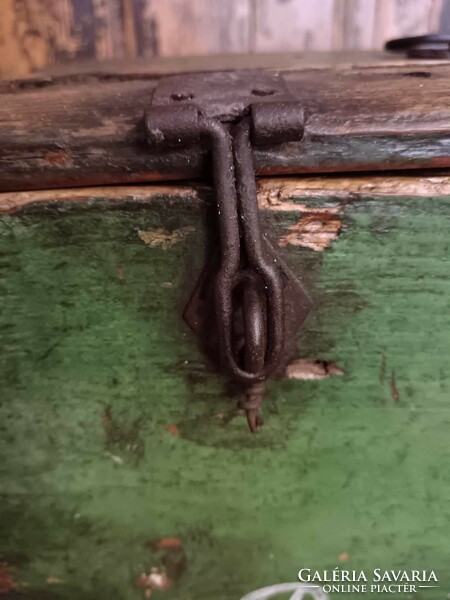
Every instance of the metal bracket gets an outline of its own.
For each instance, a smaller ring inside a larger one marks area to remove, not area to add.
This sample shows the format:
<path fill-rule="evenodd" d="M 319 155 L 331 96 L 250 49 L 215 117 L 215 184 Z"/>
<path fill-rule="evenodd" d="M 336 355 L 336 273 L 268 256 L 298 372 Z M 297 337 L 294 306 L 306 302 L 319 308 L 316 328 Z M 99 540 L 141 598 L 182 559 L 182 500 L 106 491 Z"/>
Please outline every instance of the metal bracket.
<path fill-rule="evenodd" d="M 219 363 L 233 379 L 247 385 L 245 399 L 239 404 L 246 412 L 250 431 L 255 432 L 263 424 L 260 408 L 266 378 L 276 373 L 311 307 L 311 302 L 300 284 L 263 237 L 260 226 L 252 151 L 252 144 L 282 143 L 301 140 L 304 129 L 303 107 L 290 100 L 288 92 L 279 78 L 258 73 L 256 80 L 241 73 L 218 73 L 213 80 L 202 75 L 178 76 L 165 81 L 155 94 L 152 105 L 145 114 L 145 125 L 148 142 L 154 149 L 193 146 L 206 143 L 211 151 L 220 241 L 220 262 L 213 277 L 203 278 L 185 312 L 185 319 L 198 334 L 206 333 L 216 348 L 208 347 L 208 354 L 217 356 Z M 216 336 L 211 336 L 211 326 L 205 310 L 205 300 L 213 308 Z M 203 331 L 207 322 L 209 331 Z"/>

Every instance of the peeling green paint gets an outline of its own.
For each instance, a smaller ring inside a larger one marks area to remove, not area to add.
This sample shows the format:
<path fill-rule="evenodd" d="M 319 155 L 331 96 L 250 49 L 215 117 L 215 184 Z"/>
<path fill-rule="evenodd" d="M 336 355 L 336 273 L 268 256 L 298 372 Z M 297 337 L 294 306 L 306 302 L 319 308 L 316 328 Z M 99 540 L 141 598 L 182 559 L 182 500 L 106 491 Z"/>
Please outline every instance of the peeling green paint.
<path fill-rule="evenodd" d="M 435 569 L 441 588 L 415 595 L 414 599 L 437 600 L 449 593 L 450 433 L 450 203 L 448 198 L 358 198 L 343 208 L 343 231 L 331 247 L 320 253 L 300 247 L 286 248 L 286 258 L 296 271 L 306 270 L 305 281 L 317 304 L 299 340 L 299 357 L 335 360 L 345 375 L 318 381 L 271 381 L 265 409 L 266 427 L 256 436 L 249 436 L 244 418 L 235 417 L 233 401 L 224 393 L 225 382 L 207 369 L 191 333 L 181 321 L 181 312 L 207 255 L 201 205 L 172 201 L 106 210 L 100 203 L 81 207 L 38 207 L 1 220 L 0 241 L 1 337 L 0 372 L 1 384 L 0 425 L 1 465 L 0 560 L 11 565 L 18 588 L 10 598 L 77 599 L 142 599 L 145 593 L 134 584 L 140 574 L 162 564 L 162 556 L 151 543 L 168 535 L 182 540 L 184 557 L 172 589 L 152 595 L 169 600 L 237 600 L 252 589 L 283 581 L 295 581 L 299 567 L 366 569 L 380 568 Z M 144 245 L 136 232 L 160 228 L 169 231 L 195 226 L 195 234 L 166 249 Z M 299 215 L 265 213 L 277 240 Z"/>

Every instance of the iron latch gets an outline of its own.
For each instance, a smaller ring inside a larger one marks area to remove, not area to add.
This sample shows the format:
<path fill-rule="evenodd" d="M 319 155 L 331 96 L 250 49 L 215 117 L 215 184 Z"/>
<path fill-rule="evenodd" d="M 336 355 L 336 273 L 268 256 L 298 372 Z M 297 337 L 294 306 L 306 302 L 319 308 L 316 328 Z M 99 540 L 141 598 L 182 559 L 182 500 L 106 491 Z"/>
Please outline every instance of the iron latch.
<path fill-rule="evenodd" d="M 304 130 L 304 114 L 301 106 L 290 99 L 282 81 L 277 77 L 259 73 L 254 76 L 244 73 L 216 73 L 211 84 L 211 76 L 193 75 L 169 78 L 156 91 L 152 104 L 145 114 L 146 135 L 151 148 L 157 151 L 190 147 L 194 153 L 199 144 L 209 146 L 217 209 L 220 255 L 217 265 L 209 265 L 184 313 L 185 320 L 197 333 L 210 357 L 214 357 L 231 378 L 244 386 L 239 406 L 245 410 L 250 430 L 255 433 L 263 423 L 260 407 L 267 378 L 277 374 L 286 362 L 295 344 L 296 335 L 311 306 L 310 300 L 300 283 L 271 246 L 261 231 L 257 199 L 257 192 L 251 145 L 279 144 L 301 140 Z"/>

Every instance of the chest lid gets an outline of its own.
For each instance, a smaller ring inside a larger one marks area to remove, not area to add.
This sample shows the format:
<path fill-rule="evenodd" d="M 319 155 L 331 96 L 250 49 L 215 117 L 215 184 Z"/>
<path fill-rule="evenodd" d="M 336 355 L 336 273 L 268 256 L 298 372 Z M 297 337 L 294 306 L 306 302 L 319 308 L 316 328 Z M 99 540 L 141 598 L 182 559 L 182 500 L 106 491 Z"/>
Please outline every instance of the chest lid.
<path fill-rule="evenodd" d="M 104 67 L 100 71 L 87 68 L 44 74 L 37 77 L 0 83 L 0 191 L 200 178 L 208 175 L 211 163 L 211 149 L 196 132 L 188 143 L 171 125 L 193 111 L 202 118 L 216 120 L 230 128 L 245 116 L 251 115 L 253 122 L 253 161 L 258 175 L 346 172 L 450 167 L 450 60 L 395 60 L 387 55 L 353 55 L 226 57 Z"/>

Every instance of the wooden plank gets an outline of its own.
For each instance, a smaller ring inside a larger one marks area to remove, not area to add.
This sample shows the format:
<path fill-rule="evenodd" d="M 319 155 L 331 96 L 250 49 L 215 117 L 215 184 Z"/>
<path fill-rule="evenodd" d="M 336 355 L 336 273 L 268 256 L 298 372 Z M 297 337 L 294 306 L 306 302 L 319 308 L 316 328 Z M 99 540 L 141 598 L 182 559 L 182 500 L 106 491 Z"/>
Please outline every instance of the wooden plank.
<path fill-rule="evenodd" d="M 186 72 L 236 70 L 236 64 L 241 69 L 299 70 L 337 67 L 341 68 L 355 66 L 359 67 L 364 66 L 372 67 L 377 66 L 408 66 L 412 69 L 419 69 L 437 64 L 432 60 L 408 59 L 396 53 L 388 52 L 370 51 L 360 52 L 351 50 L 336 52 L 305 52 L 301 54 L 295 53 L 260 54 L 222 54 L 211 56 L 195 56 L 154 58 L 150 61 L 146 59 L 97 62 L 91 60 L 55 66 L 40 71 L 38 75 L 33 75 L 25 79 L 38 80 L 42 78 L 64 77 L 79 78 L 79 76 L 110 77 L 117 78 L 121 76 L 129 78 L 141 75 L 169 75 Z M 13 84 L 0 83 L 0 90 Z M 440 61 L 439 65 L 444 63 L 449 61 Z"/>
<path fill-rule="evenodd" d="M 441 13 L 439 19 L 439 30 L 441 33 L 448 34 L 450 31 L 450 0 L 442 0 L 442 8 Z"/>
<path fill-rule="evenodd" d="M 250 48 L 249 28 L 250 24 L 250 0 L 231 0 L 224 2 L 220 0 L 170 0 L 170 2 L 153 2 L 149 0 L 142 0 L 135 3 L 135 18 L 138 52 L 138 56 L 178 56 L 212 54 L 227 52 L 248 52 Z"/>
<path fill-rule="evenodd" d="M 328 0 L 319 4 L 313 1 L 293 0 L 289 2 L 283 2 L 279 0 L 262 0 L 254 5 L 256 27 L 255 50 L 265 52 L 319 50 L 323 51 L 349 49 L 382 49 L 386 41 L 392 38 L 423 34 L 440 30 L 441 13 L 444 8 L 444 0 L 421 0 L 417 2 L 405 2 L 401 0 Z"/>
<path fill-rule="evenodd" d="M 125 55 L 124 48 L 124 34 L 122 16 L 122 0 L 92 0 L 93 12 L 94 17 L 93 28 L 95 35 L 95 58 L 100 61 L 121 58 Z"/>
<path fill-rule="evenodd" d="M 123 31 L 124 53 L 127 59 L 135 59 L 137 56 L 137 47 L 136 28 L 135 19 L 134 0 L 122 0 L 122 25 Z"/>
<path fill-rule="evenodd" d="M 51 0 L 2 0 L 2 17 L 0 21 L 0 77 L 4 78 L 23 75 L 35 70 L 54 63 L 58 60 L 74 57 L 81 48 L 80 32 L 73 29 L 74 17 L 73 6 L 70 0 L 59 0 L 55 3 Z"/>
<path fill-rule="evenodd" d="M 182 307 L 211 252 L 208 247 L 204 192 L 196 201 L 164 197 L 138 206 L 132 202 L 107 211 L 109 192 L 103 189 L 83 206 L 52 203 L 29 206 L 18 215 L 1 216 L 0 229 L 2 309 L 0 320 L 0 408 L 2 589 L 12 598 L 143 598 L 151 569 L 164 570 L 173 587 L 160 597 L 236 600 L 255 589 L 281 581 L 296 581 L 299 565 L 321 570 L 337 566 L 370 572 L 374 569 L 435 569 L 440 588 L 426 592 L 427 599 L 438 600 L 450 586 L 447 555 L 450 486 L 448 333 L 450 197 L 366 195 L 343 199 L 331 195 L 308 200 L 310 213 L 264 211 L 264 225 L 275 241 L 284 239 L 301 220 L 333 210 L 344 223 L 339 234 L 323 252 L 292 243 L 279 248 L 313 295 L 316 307 L 301 335 L 295 362 L 288 376 L 271 383 L 265 406 L 266 425 L 256 437 L 250 435 L 222 381 L 209 367 L 181 318 Z M 320 367 L 335 362 L 344 374 L 322 378 Z M 301 205 L 301 191 L 284 201 Z M 176 240 L 170 245 L 161 229 Z"/>
<path fill-rule="evenodd" d="M 119 58 L 124 55 L 124 46 L 121 11 L 121 0 L 2 0 L 2 18 L 0 22 L 0 78 L 18 77 L 56 63 L 64 63 L 76 59 L 94 58 L 101 60 Z"/>
<path fill-rule="evenodd" d="M 66 64 L 75 59 L 93 59 L 103 61 L 124 56 L 131 58 L 141 57 L 202 55 L 229 52 L 267 52 L 357 49 L 381 49 L 386 39 L 446 29 L 449 0 L 421 0 L 417 2 L 397 0 L 328 0 L 318 3 L 313 0 L 235 0 L 224 2 L 220 0 L 171 0 L 167 2 L 154 2 L 150 0 L 3 0 L 0 27 L 0 77 L 17 77 L 53 64 Z"/>
<path fill-rule="evenodd" d="M 300 212 L 306 210 L 300 199 L 318 199 L 333 196 L 342 202 L 366 196 L 375 197 L 417 196 L 426 197 L 450 196 L 450 176 L 426 173 L 389 175 L 383 174 L 344 176 L 315 176 L 264 178 L 258 180 L 258 203 L 262 210 Z M 171 185 L 158 184 L 137 186 L 133 185 L 102 186 L 53 190 L 45 190 L 10 192 L 0 193 L 0 214 L 14 214 L 39 204 L 55 206 L 62 204 L 81 205 L 91 202 L 106 202 L 110 205 L 129 203 L 143 204 L 157 202 L 163 198 L 169 202 L 175 199 L 197 204 L 206 187 L 193 185 L 180 185 L 175 183 Z"/>
<path fill-rule="evenodd" d="M 338 49 L 355 50 L 365 50 L 373 48 L 373 31 L 375 26 L 376 0 L 346 0 L 343 2 L 337 2 L 344 12 L 344 16 L 342 26 L 342 42 Z"/>
<path fill-rule="evenodd" d="M 0 214 L 15 214 L 30 206 L 36 206 L 40 204 L 49 205 L 58 205 L 66 203 L 70 205 L 81 204 L 91 201 L 97 202 L 107 199 L 107 203 L 150 203 L 164 198 L 169 201 L 174 198 L 179 201 L 183 199 L 194 203 L 199 201 L 198 187 L 192 186 L 168 185 L 158 184 L 160 185 L 124 186 L 102 186 L 83 188 L 60 189 L 55 196 L 55 190 L 26 191 L 9 193 L 0 193 Z"/>
<path fill-rule="evenodd" d="M 159 80 L 145 75 L 123 74 L 102 78 L 80 77 L 74 82 L 70 77 L 4 84 L 0 109 L 0 190 L 54 187 L 201 177 L 207 173 L 207 147 L 151 153 L 143 135 L 142 117 Z M 358 68 L 353 66 L 285 71 L 282 76 L 292 96 L 304 108 L 307 116 L 304 140 L 277 147 L 254 147 L 255 166 L 259 174 L 265 174 L 443 167 L 450 166 L 448 127 L 450 115 L 450 99 L 448 93 L 449 65 L 432 65 L 416 63 L 412 66 L 369 65 Z M 247 74 L 242 79 L 242 90 L 247 86 L 251 98 L 252 81 Z"/>
<path fill-rule="evenodd" d="M 258 0 L 254 5 L 255 32 L 254 45 L 254 52 L 274 52 L 324 50 L 331 50 L 333 46 L 333 34 L 334 0 L 323 0 L 320 4 L 320 11 L 316 0 L 296 0 L 292 2 L 281 2 L 277 0 Z"/>
<path fill-rule="evenodd" d="M 373 34 L 372 47 L 377 48 L 381 48 L 387 39 L 418 35 L 439 31 L 440 17 L 443 7 L 443 0 L 422 0 L 419 2 L 405 2 L 401 0 L 376 0 L 375 18 Z"/>

